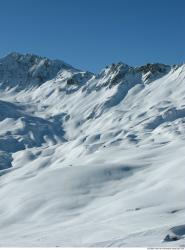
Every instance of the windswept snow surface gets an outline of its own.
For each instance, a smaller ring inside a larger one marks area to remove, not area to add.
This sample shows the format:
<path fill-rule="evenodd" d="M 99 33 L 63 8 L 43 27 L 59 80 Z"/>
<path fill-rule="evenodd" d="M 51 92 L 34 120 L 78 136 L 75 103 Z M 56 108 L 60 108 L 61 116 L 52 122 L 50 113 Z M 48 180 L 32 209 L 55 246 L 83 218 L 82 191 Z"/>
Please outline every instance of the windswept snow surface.
<path fill-rule="evenodd" d="M 185 246 L 185 106 L 185 65 L 170 66 L 159 64 L 149 64 L 135 68 L 122 63 L 110 65 L 97 75 L 76 69 L 66 63 L 29 54 L 23 55 L 16 53 L 12 53 L 0 60 L 0 242 L 0 246 L 54 246 L 94 246 L 113 247 Z"/>

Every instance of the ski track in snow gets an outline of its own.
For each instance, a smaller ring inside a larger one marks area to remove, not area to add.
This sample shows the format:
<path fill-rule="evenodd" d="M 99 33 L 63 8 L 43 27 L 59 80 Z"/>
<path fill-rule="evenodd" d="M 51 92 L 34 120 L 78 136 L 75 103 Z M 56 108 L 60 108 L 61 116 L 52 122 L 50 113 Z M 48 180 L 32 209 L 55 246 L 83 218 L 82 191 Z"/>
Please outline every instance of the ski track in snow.
<path fill-rule="evenodd" d="M 16 53 L 12 53 L 0 60 L 0 216 L 0 246 L 4 247 L 9 246 L 36 246 L 53 247 L 57 246 L 126 247 L 185 247 L 185 227 L 184 223 L 185 211 L 185 187 L 184 182 L 185 168 L 185 65 L 170 66 L 159 64 L 150 64 L 140 67 L 134 68 L 122 63 L 112 64 L 97 75 L 75 69 L 71 66 L 61 61 L 44 58 L 29 54 L 23 55 Z"/>

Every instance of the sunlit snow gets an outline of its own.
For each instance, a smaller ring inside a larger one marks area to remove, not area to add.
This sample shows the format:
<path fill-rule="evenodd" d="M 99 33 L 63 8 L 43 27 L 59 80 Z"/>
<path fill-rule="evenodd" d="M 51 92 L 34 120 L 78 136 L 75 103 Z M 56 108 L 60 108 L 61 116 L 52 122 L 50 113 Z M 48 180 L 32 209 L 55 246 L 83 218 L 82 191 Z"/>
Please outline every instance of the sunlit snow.
<path fill-rule="evenodd" d="M 30 54 L 24 55 L 12 53 L 0 60 L 0 242 L 0 246 L 98 246 L 133 247 L 140 246 L 144 247 L 155 246 L 167 247 L 178 246 L 185 246 L 185 92 L 185 65 L 177 65 L 171 66 L 160 64 L 148 64 L 137 68 L 131 67 L 123 63 L 113 64 L 103 70 L 97 75 L 79 70 L 61 61 L 51 60 Z"/>

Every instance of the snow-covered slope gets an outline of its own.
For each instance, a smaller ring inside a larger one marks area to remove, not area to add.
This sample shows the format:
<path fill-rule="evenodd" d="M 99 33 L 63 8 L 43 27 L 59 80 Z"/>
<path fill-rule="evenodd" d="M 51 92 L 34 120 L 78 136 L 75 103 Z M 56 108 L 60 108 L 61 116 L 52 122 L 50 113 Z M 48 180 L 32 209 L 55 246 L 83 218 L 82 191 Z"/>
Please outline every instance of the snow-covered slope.
<path fill-rule="evenodd" d="M 122 63 L 110 65 L 97 75 L 75 69 L 71 66 L 63 62 L 40 57 L 35 55 L 13 53 L 0 60 L 0 215 L 0 246 L 144 246 L 185 246 L 185 187 L 184 183 L 185 167 L 185 65 L 177 65 L 171 66 L 160 64 L 149 64 L 134 68 Z"/>

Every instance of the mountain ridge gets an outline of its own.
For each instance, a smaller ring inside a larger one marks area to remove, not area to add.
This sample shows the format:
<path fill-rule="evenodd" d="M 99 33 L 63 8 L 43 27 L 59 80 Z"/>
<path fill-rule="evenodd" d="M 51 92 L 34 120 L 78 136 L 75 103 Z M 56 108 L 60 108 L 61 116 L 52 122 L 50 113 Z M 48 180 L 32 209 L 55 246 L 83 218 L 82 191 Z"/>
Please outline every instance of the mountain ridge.
<path fill-rule="evenodd" d="M 55 62 L 59 64 L 69 68 L 73 69 L 77 71 L 82 71 L 84 70 L 77 69 L 75 68 L 71 65 L 59 59 L 49 59 L 48 57 L 40 56 L 36 54 L 30 53 L 25 53 L 25 54 L 17 52 L 12 52 L 0 58 L 0 62 L 1 64 L 5 62 L 6 62 L 7 59 L 14 60 L 21 60 L 25 61 L 32 60 L 32 61 L 41 60 L 39 61 L 45 60 L 51 62 Z M 133 69 L 137 71 L 142 71 L 146 73 L 149 71 L 147 70 L 159 71 L 162 69 L 160 68 L 169 67 L 177 67 L 183 65 L 181 64 L 177 64 L 169 65 L 161 63 L 155 62 L 157 63 L 147 63 L 143 65 L 139 66 L 130 66 L 120 61 L 121 62 L 115 63 L 113 63 L 107 66 L 103 69 L 101 70 L 103 71 L 106 69 L 110 69 L 112 70 L 121 65 L 126 68 Z M 101 74 L 102 73 L 97 73 L 97 75 Z M 89 72 L 91 71 L 87 71 L 85 72 Z M 96 75 L 95 73 L 92 74 Z"/>

